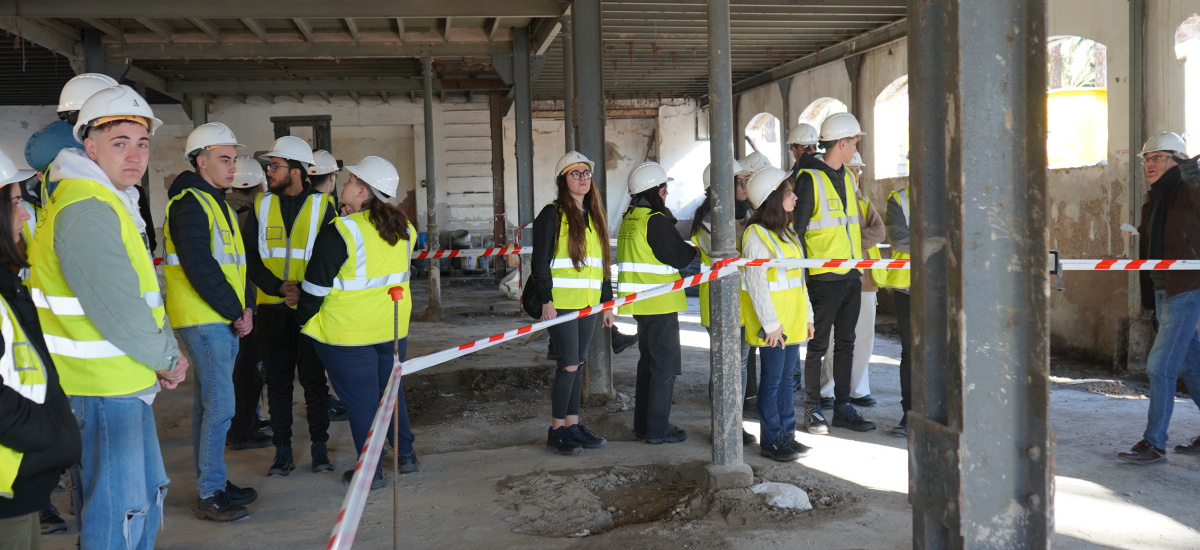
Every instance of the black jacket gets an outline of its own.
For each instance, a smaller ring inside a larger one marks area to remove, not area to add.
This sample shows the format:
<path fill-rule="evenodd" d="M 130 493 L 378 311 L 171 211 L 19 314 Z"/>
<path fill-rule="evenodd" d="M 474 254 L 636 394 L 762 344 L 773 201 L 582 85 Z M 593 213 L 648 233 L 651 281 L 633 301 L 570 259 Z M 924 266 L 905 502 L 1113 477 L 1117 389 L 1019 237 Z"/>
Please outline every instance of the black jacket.
<path fill-rule="evenodd" d="M 552 301 L 553 297 L 552 273 L 550 267 L 550 263 L 554 256 L 557 235 L 560 230 L 561 215 L 557 203 L 550 203 L 538 214 L 533 223 L 533 251 L 531 257 L 531 277 L 537 289 L 539 299 L 542 304 Z M 601 303 L 611 301 L 613 297 L 611 281 L 606 279 L 601 283 Z M 611 258 L 605 258 L 605 264 L 611 264 Z M 608 235 L 603 235 L 599 238 L 608 239 Z"/>
<path fill-rule="evenodd" d="M 284 281 L 275 276 L 263 263 L 258 248 L 258 225 L 257 212 L 251 206 L 242 229 L 246 252 L 249 281 L 268 294 L 280 297 L 284 296 L 279 290 Z M 276 194 L 280 201 L 280 209 L 286 232 L 290 235 L 295 221 L 309 195 L 321 194 L 306 184 L 304 188 L 298 195 Z M 319 226 L 325 227 L 336 215 L 336 209 L 329 208 Z M 294 274 L 298 280 L 302 279 L 303 273 Z"/>
<path fill-rule="evenodd" d="M 167 222 L 177 255 L 187 279 L 199 296 L 221 316 L 232 322 L 238 320 L 242 316 L 243 307 L 236 292 L 227 280 L 219 264 L 212 254 L 212 229 L 204 208 L 195 197 L 188 193 L 171 204 L 167 214 Z M 170 197 L 177 197 L 188 189 L 195 189 L 211 196 L 222 206 L 221 213 L 231 225 L 236 224 L 236 218 L 225 201 L 225 191 L 215 188 L 193 171 L 184 171 L 174 181 L 169 191 Z"/>
<path fill-rule="evenodd" d="M 16 275 L 8 268 L 0 268 L 0 293 L 8 303 L 26 335 L 47 369 L 47 394 L 43 404 L 38 405 L 0 382 L 0 445 L 25 453 L 13 486 L 14 499 L 0 498 L 0 518 L 16 517 L 40 510 L 50 504 L 50 495 L 59 480 L 61 472 L 79 461 L 81 454 L 81 440 L 78 426 L 45 345 L 35 307 L 27 290 Z M 0 337 L 0 349 L 4 348 Z"/>
<path fill-rule="evenodd" d="M 696 249 L 682 238 L 675 225 L 675 218 L 668 208 L 657 209 L 651 206 L 643 199 L 636 197 L 632 200 L 629 208 L 645 207 L 650 209 L 652 214 L 657 213 L 664 214 L 656 216 L 652 215 L 647 219 L 647 244 L 657 260 L 664 264 L 681 270 L 688 266 L 697 255 Z"/>
<path fill-rule="evenodd" d="M 804 237 L 816 206 L 815 202 L 814 181 L 808 173 L 798 173 L 795 191 L 797 198 L 797 203 L 793 211 L 795 228 L 798 235 Z M 836 171 L 830 167 L 821 159 L 813 155 L 801 155 L 797 162 L 793 174 L 797 174 L 799 170 L 808 169 L 814 169 L 822 171 L 835 183 L 843 181 L 847 169 L 844 165 Z M 860 278 L 861 272 L 855 268 L 844 274 L 824 273 L 809 276 L 814 280 L 821 281 L 833 281 Z M 843 185 L 834 185 L 839 197 L 845 205 L 847 200 Z M 813 257 L 806 248 L 805 253 L 806 257 Z"/>

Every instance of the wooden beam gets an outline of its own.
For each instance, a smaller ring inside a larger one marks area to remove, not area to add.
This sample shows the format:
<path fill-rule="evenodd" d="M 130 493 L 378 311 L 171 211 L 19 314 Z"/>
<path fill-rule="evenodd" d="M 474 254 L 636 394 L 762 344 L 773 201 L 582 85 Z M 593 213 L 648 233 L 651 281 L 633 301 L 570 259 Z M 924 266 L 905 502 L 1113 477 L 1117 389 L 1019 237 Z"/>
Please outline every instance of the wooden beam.
<path fill-rule="evenodd" d="M 142 25 L 164 40 L 169 43 L 173 42 L 171 36 L 170 29 L 164 24 L 156 20 L 147 18 L 138 17 L 134 20 Z"/>

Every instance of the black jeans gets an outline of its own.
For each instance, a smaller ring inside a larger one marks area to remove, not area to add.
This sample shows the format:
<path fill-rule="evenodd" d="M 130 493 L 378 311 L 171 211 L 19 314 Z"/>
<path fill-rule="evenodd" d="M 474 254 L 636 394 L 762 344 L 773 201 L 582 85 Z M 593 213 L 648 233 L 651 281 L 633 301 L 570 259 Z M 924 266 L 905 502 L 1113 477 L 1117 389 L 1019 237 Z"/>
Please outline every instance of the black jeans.
<path fill-rule="evenodd" d="M 235 399 L 235 408 L 227 438 L 234 440 L 245 440 L 257 433 L 258 427 L 257 407 L 264 383 L 259 367 L 261 359 L 257 339 L 258 329 L 256 325 L 251 333 L 239 339 L 239 348 L 232 374 Z"/>
<path fill-rule="evenodd" d="M 329 412 L 328 387 L 323 365 L 315 352 L 312 338 L 301 334 L 296 312 L 282 304 L 260 306 L 256 319 L 259 348 L 262 358 L 268 391 L 268 401 L 271 427 L 273 432 L 273 444 L 277 447 L 291 446 L 292 405 L 293 385 L 297 375 L 303 388 L 311 442 L 316 443 L 328 442 Z"/>
<path fill-rule="evenodd" d="M 808 341 L 805 362 L 805 388 L 807 396 L 807 408 L 819 407 L 820 397 L 822 362 L 828 350 L 831 329 L 834 335 L 834 357 L 833 370 L 835 386 L 835 407 L 849 403 L 850 386 L 856 326 L 860 308 L 862 283 L 859 278 L 832 281 L 808 281 L 808 293 L 814 309 L 814 337 Z"/>
<path fill-rule="evenodd" d="M 897 290 L 893 292 L 893 302 L 895 307 L 898 330 L 901 344 L 900 371 L 900 381 L 902 397 L 902 410 L 906 413 L 912 409 L 911 391 L 912 387 L 911 376 L 911 298 L 909 293 Z"/>
<path fill-rule="evenodd" d="M 588 316 L 550 327 L 548 332 L 557 352 L 557 365 L 552 391 L 552 418 L 561 420 L 569 416 L 578 416 L 580 409 L 580 397 L 583 375 L 583 367 L 576 368 L 574 372 L 567 371 L 564 367 L 582 364 L 586 359 L 593 334 L 596 329 L 597 316 Z M 578 310 L 558 309 L 556 311 L 559 316 Z"/>
<path fill-rule="evenodd" d="M 668 429 L 675 377 L 681 373 L 681 356 L 678 314 L 673 312 L 665 314 L 645 315 L 634 315 L 638 328 L 640 357 L 638 362 L 635 390 L 634 432 L 650 438 L 664 438 Z"/>

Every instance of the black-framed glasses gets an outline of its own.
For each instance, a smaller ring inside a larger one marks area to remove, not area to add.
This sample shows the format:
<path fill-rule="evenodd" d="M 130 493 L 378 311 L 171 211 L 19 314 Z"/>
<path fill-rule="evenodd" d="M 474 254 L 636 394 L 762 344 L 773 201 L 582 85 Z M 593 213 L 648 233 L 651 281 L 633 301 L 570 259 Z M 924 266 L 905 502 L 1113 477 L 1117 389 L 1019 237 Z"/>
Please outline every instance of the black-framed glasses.
<path fill-rule="evenodd" d="M 589 170 L 575 170 L 568 173 L 568 176 L 572 179 L 577 180 L 590 179 L 592 176 L 592 172 Z"/>
<path fill-rule="evenodd" d="M 267 172 L 271 172 L 278 169 L 285 169 L 289 166 L 287 165 L 275 164 L 268 164 L 267 167 Z"/>

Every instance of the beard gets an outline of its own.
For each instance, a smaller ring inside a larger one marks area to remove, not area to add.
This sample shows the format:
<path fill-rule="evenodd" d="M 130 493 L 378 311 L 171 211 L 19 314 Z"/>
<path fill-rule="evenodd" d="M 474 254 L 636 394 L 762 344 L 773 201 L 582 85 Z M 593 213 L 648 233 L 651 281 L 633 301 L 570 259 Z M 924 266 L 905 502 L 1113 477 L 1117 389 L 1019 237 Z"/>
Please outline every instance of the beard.
<path fill-rule="evenodd" d="M 268 190 L 274 194 L 280 194 L 291 185 L 290 176 L 290 169 L 288 172 L 289 179 L 280 179 L 278 180 L 273 177 L 268 177 Z"/>

